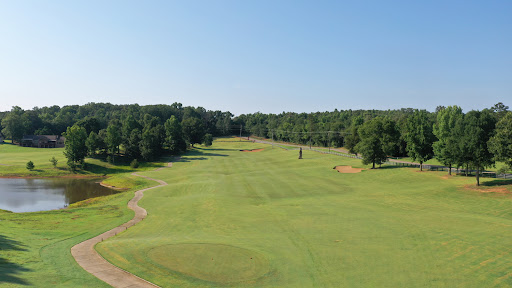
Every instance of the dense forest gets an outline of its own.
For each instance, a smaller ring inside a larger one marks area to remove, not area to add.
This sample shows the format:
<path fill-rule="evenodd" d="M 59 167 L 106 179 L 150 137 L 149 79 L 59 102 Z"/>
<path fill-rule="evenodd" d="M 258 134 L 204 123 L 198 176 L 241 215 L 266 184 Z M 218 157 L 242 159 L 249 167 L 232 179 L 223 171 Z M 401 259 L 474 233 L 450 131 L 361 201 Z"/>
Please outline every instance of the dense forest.
<path fill-rule="evenodd" d="M 212 111 L 199 107 L 184 107 L 179 103 L 168 105 L 115 105 L 107 103 L 89 103 L 84 105 L 37 107 L 27 111 L 15 106 L 9 112 L 0 112 L 0 129 L 5 137 L 18 143 L 24 135 L 63 135 L 67 136 L 66 151 L 70 166 L 81 163 L 86 155 L 102 154 L 108 155 L 109 161 L 115 162 L 115 156 L 123 154 L 133 159 L 153 160 L 165 152 L 180 153 L 197 143 L 211 144 L 212 137 L 232 135 L 251 135 L 300 144 L 329 147 L 346 147 L 350 152 L 361 154 L 364 164 L 381 164 L 390 156 L 409 156 L 420 164 L 434 157 L 448 167 L 463 167 L 481 170 L 500 160 L 512 166 L 512 114 L 504 104 L 500 102 L 490 108 L 464 113 L 459 106 L 439 107 L 433 112 L 408 108 L 397 110 L 335 110 L 331 112 L 301 113 L 285 112 L 278 114 L 243 114 L 236 117 L 230 112 Z"/>

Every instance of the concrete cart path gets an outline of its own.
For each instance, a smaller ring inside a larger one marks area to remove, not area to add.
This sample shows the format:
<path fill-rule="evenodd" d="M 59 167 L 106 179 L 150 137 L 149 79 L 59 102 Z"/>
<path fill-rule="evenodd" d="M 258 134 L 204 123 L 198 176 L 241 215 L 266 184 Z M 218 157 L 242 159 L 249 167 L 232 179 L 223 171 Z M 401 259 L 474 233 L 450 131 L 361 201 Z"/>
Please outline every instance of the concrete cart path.
<path fill-rule="evenodd" d="M 128 202 L 128 207 L 135 212 L 134 218 L 127 222 L 102 234 L 73 246 L 71 250 L 72 255 L 80 266 L 88 272 L 110 285 L 114 287 L 124 288 L 147 287 L 160 287 L 132 274 L 112 264 L 103 258 L 93 247 L 100 242 L 116 235 L 143 220 L 147 215 L 147 211 L 137 205 L 138 201 L 142 198 L 145 191 L 159 187 L 166 186 L 166 182 L 148 177 L 132 173 L 134 175 L 158 182 L 159 185 L 136 191 L 134 197 Z M 167 167 L 172 167 L 172 162 L 169 162 Z M 163 167 L 156 170 L 161 170 Z"/>

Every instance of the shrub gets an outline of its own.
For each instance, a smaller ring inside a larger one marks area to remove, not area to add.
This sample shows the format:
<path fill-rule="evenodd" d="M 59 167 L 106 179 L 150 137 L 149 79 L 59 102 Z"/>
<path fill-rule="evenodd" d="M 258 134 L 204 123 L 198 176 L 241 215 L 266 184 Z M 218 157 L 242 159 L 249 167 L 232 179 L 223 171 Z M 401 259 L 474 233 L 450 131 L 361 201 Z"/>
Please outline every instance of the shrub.
<path fill-rule="evenodd" d="M 56 168 L 57 164 L 58 164 L 58 160 L 53 156 L 49 161 L 51 162 L 54 168 Z"/>
<path fill-rule="evenodd" d="M 109 164 L 113 164 L 113 159 L 109 154 L 109 157 L 108 155 L 106 159 Z"/>
<path fill-rule="evenodd" d="M 204 139 L 204 145 L 208 147 L 212 145 L 213 139 L 212 135 L 210 134 L 205 134 Z"/>
<path fill-rule="evenodd" d="M 139 166 L 139 161 L 138 163 L 137 159 L 133 159 L 133 161 L 131 161 L 130 166 L 132 168 L 138 168 Z"/>
<path fill-rule="evenodd" d="M 512 167 L 508 166 L 505 166 L 501 167 L 501 168 L 497 170 L 497 174 L 505 174 L 509 171 L 512 170 Z"/>
<path fill-rule="evenodd" d="M 28 161 L 26 165 L 26 168 L 29 170 L 33 170 L 35 167 L 34 163 L 32 161 Z"/>

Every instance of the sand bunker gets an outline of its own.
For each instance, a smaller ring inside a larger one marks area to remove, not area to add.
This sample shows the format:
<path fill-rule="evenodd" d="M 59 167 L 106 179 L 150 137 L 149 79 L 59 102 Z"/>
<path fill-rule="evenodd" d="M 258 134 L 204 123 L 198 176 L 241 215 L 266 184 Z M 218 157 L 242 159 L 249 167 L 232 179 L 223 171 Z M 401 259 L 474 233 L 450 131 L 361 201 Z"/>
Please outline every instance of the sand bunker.
<path fill-rule="evenodd" d="M 242 152 L 260 152 L 264 150 L 265 149 L 255 149 L 251 150 L 239 150 Z"/>
<path fill-rule="evenodd" d="M 335 169 L 340 173 L 359 173 L 364 169 L 360 168 L 354 168 L 351 166 L 337 166 L 333 168 Z"/>

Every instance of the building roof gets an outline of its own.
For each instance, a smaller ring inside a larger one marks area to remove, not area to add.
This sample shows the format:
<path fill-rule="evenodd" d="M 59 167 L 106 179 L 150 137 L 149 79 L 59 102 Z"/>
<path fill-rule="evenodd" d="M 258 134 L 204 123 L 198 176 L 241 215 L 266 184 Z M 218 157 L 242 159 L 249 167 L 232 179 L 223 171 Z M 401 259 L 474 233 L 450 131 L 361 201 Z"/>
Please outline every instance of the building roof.
<path fill-rule="evenodd" d="M 59 139 L 65 140 L 65 138 L 64 136 L 56 135 L 24 135 L 22 139 L 22 141 L 36 141 L 40 139 L 46 139 L 49 141 L 54 141 L 61 140 Z"/>

